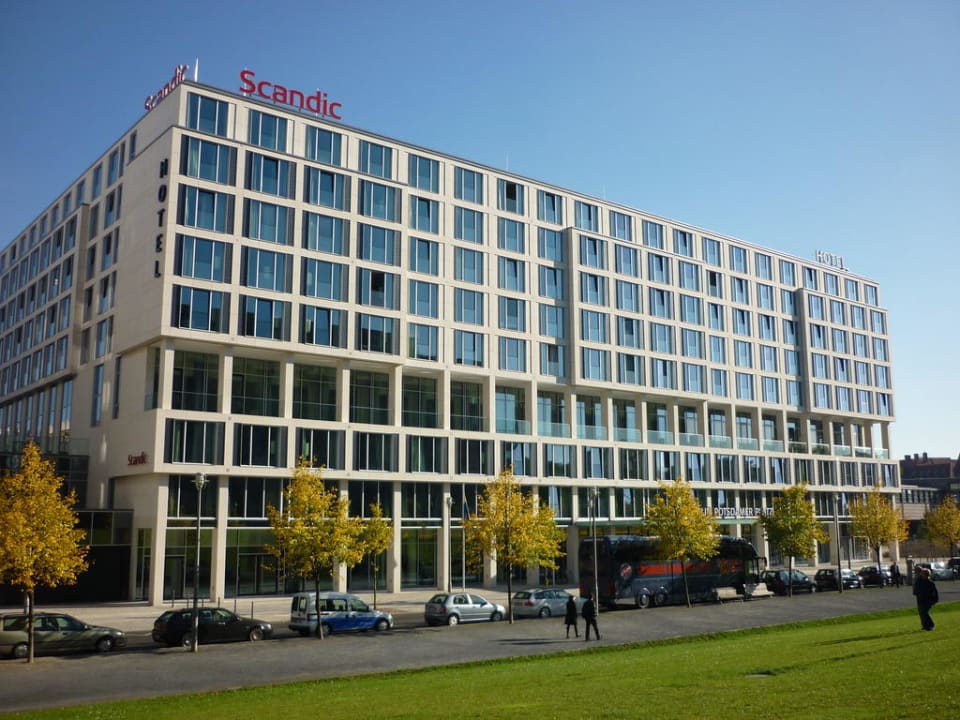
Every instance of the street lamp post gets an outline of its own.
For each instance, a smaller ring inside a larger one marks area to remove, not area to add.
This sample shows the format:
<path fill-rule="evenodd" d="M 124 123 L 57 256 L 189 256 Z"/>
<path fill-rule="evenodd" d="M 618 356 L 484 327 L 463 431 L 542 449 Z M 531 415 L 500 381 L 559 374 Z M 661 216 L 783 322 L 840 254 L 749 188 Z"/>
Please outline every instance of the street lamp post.
<path fill-rule="evenodd" d="M 597 545 L 596 522 L 597 509 L 596 504 L 598 497 L 598 488 L 592 487 L 588 490 L 590 502 L 590 516 L 591 532 L 593 548 L 593 596 L 594 606 L 599 609 L 598 584 L 598 568 Z"/>
<path fill-rule="evenodd" d="M 837 556 L 837 578 L 838 590 L 842 595 L 843 589 L 843 579 L 841 557 L 842 542 L 840 536 L 839 509 L 839 495 L 835 493 L 833 502 L 834 515 L 833 519 L 836 538 Z"/>
<path fill-rule="evenodd" d="M 452 528 L 452 517 L 453 497 L 448 494 L 445 500 L 447 508 L 447 528 L 448 532 L 447 553 L 447 568 L 448 572 L 447 593 L 452 592 L 452 575 L 453 571 L 452 548 L 452 541 L 453 537 Z"/>
<path fill-rule="evenodd" d="M 194 484 L 197 490 L 196 548 L 195 556 L 193 598 L 192 626 L 193 636 L 192 649 L 194 653 L 198 652 L 199 640 L 198 630 L 199 626 L 199 612 L 198 599 L 200 584 L 199 576 L 200 572 L 201 517 L 202 503 L 202 492 L 207 482 L 207 476 L 201 472 L 197 472 L 194 477 Z"/>

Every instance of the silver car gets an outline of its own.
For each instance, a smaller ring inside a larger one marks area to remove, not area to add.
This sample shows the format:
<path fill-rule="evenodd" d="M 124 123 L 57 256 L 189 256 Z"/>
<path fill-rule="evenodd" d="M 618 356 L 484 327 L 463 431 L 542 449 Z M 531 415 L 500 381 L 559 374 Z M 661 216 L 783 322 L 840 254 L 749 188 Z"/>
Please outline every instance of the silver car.
<path fill-rule="evenodd" d="M 513 612 L 515 617 L 549 617 L 553 616 L 564 617 L 568 599 L 573 596 L 564 589 L 556 588 L 533 588 L 516 592 L 513 597 Z M 584 602 L 584 598 L 576 597 L 575 600 L 578 616 Z"/>
<path fill-rule="evenodd" d="M 88 625 L 69 615 L 57 613 L 36 613 L 34 619 L 34 650 L 36 655 L 78 652 L 105 652 L 126 646 L 127 640 L 125 633 L 113 628 Z M 15 658 L 26 658 L 28 653 L 27 615 L 21 613 L 0 615 L 0 656 L 4 655 Z"/>
<path fill-rule="evenodd" d="M 502 620 L 506 613 L 505 608 L 501 605 L 491 602 L 479 595 L 467 592 L 437 593 L 425 604 L 424 619 L 428 625 L 456 625 L 462 622 L 497 621 Z"/>

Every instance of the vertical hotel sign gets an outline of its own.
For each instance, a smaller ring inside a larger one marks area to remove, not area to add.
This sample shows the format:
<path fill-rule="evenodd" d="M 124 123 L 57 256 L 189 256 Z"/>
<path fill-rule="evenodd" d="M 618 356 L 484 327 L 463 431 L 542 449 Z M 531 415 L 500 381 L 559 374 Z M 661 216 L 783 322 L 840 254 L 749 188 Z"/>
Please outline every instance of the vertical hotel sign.
<path fill-rule="evenodd" d="M 151 111 L 185 79 L 188 65 L 178 65 L 175 69 L 173 76 L 168 82 L 153 94 L 147 96 L 144 102 L 144 107 L 147 112 Z"/>

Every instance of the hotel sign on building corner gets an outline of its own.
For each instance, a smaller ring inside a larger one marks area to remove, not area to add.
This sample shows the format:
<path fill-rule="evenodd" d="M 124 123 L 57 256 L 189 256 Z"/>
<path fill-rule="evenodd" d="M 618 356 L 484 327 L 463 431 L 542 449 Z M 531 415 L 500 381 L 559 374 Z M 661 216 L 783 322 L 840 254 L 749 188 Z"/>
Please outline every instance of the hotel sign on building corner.
<path fill-rule="evenodd" d="M 185 79 L 188 65 L 178 65 L 175 70 L 172 78 L 154 94 L 147 96 L 144 102 L 144 107 L 147 112 L 151 111 Z"/>
<path fill-rule="evenodd" d="M 839 270 L 847 271 L 848 269 L 842 256 L 826 252 L 821 250 L 816 250 L 815 257 L 817 262 Z"/>

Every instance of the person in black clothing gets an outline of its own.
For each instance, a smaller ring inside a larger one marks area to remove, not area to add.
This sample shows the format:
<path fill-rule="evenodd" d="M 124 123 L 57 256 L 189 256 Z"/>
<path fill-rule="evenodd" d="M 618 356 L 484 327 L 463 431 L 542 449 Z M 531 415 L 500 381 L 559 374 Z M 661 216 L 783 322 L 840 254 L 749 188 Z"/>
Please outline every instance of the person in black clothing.
<path fill-rule="evenodd" d="M 923 630 L 930 631 L 934 629 L 935 624 L 930 614 L 930 610 L 938 601 L 938 591 L 934 582 L 932 581 L 929 569 L 925 568 L 919 568 L 913 589 L 913 593 L 916 597 L 918 612 L 920 617 Z"/>
<path fill-rule="evenodd" d="M 593 627 L 597 641 L 600 639 L 600 635 L 596 620 L 597 613 L 593 598 L 588 593 L 581 612 L 585 622 L 585 641 L 589 641 L 590 637 L 590 628 Z"/>
<path fill-rule="evenodd" d="M 572 626 L 575 633 L 575 637 L 579 637 L 578 625 L 577 616 L 578 618 L 578 613 L 575 600 L 573 596 L 570 596 L 566 604 L 565 613 L 566 637 L 569 638 L 569 633 Z"/>
<path fill-rule="evenodd" d="M 902 576 L 899 565 L 896 561 L 891 564 L 890 568 L 891 578 L 891 584 L 898 588 L 902 586 Z"/>

